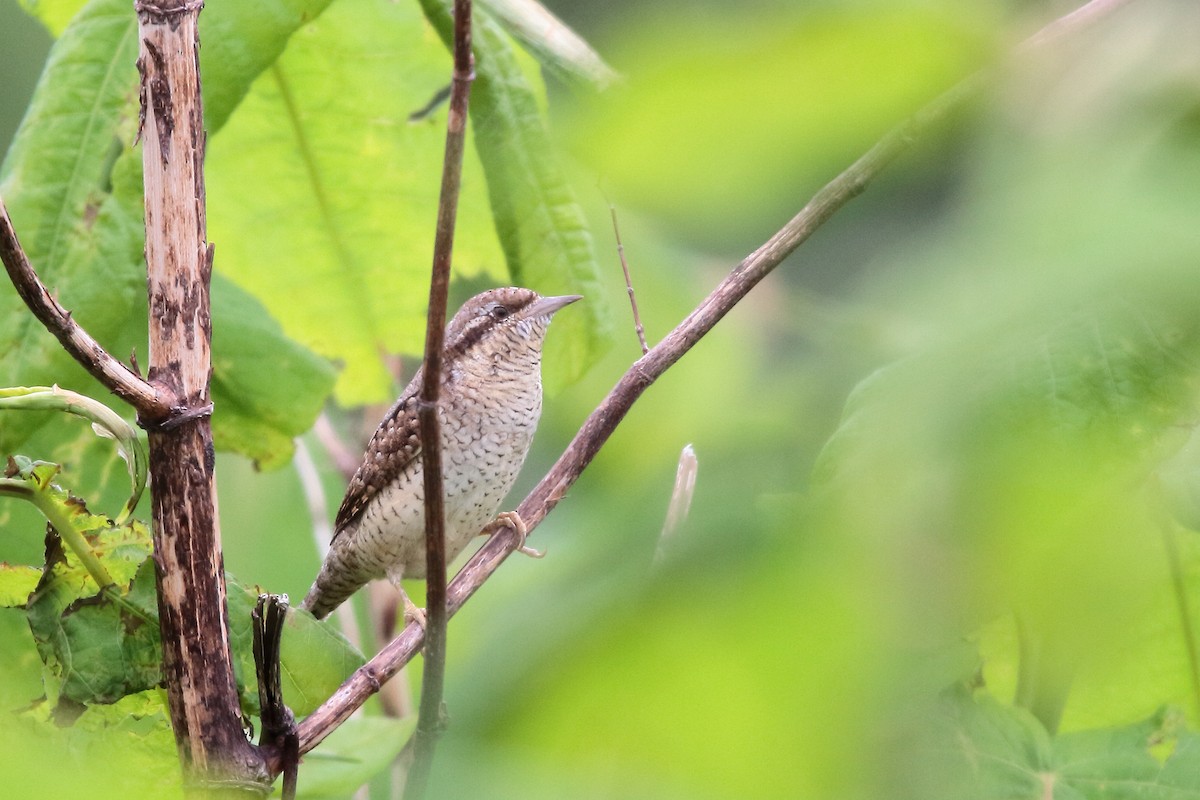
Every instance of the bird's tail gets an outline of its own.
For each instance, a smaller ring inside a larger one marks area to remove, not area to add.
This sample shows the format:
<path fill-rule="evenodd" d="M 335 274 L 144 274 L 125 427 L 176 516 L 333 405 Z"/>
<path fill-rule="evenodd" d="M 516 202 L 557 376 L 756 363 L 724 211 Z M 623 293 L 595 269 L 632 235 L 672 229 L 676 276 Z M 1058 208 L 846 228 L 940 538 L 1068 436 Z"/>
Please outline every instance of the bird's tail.
<path fill-rule="evenodd" d="M 300 606 L 314 615 L 318 620 L 324 618 L 366 583 L 372 576 L 361 569 L 357 563 L 350 563 L 335 549 L 330 551 L 318 575 Z"/>

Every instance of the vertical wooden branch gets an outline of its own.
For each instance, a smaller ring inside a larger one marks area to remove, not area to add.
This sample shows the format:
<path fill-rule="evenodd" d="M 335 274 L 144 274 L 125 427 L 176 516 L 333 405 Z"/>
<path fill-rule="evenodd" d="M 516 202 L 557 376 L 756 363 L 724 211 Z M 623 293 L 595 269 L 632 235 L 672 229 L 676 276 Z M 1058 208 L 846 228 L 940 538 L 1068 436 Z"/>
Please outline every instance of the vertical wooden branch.
<path fill-rule="evenodd" d="M 173 414 L 165 423 L 144 423 L 149 432 L 150 467 L 153 478 L 153 530 L 165 680 L 175 738 L 189 784 L 207 788 L 263 779 L 267 775 L 261 758 L 243 731 L 230 650 L 223 567 L 217 518 L 209 388 L 211 329 L 209 295 L 213 249 L 206 243 L 203 168 L 205 145 L 201 108 L 197 22 L 203 3 L 197 0 L 135 0 L 138 19 L 147 262 L 150 321 L 148 380 L 175 398 Z"/>
<path fill-rule="evenodd" d="M 419 418 L 425 507 L 426 559 L 426 629 L 423 679 L 414 747 L 414 759 L 405 786 L 405 798 L 423 797 L 428 780 L 437 739 L 443 726 L 442 709 L 448 615 L 446 596 L 446 566 L 440 426 L 437 411 L 441 379 L 448 286 L 461 176 L 469 93 L 474 74 L 471 48 L 471 0 L 455 0 L 453 69 L 442 180 L 434 249 Z"/>

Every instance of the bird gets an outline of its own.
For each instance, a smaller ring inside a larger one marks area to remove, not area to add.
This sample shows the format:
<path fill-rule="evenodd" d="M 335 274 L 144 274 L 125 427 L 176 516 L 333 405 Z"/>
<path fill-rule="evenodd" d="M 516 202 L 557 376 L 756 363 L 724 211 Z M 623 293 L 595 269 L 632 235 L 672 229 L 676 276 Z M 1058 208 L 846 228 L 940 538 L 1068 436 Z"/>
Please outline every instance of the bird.
<path fill-rule="evenodd" d="M 543 297 L 527 288 L 512 287 L 487 290 L 464 303 L 446 327 L 438 408 L 441 429 L 446 559 L 450 561 L 496 519 L 516 528 L 523 552 L 541 555 L 524 545 L 525 526 L 513 511 L 496 516 L 524 463 L 539 420 L 542 406 L 541 357 L 548 326 L 555 312 L 583 298 L 577 295 Z M 403 591 L 401 578 L 425 578 L 424 489 L 418 411 L 424 370 L 419 370 L 375 430 L 337 512 L 331 544 L 320 570 L 301 606 L 320 620 L 370 580 L 386 577 L 400 592 L 406 620 L 424 624 L 424 614 Z"/>

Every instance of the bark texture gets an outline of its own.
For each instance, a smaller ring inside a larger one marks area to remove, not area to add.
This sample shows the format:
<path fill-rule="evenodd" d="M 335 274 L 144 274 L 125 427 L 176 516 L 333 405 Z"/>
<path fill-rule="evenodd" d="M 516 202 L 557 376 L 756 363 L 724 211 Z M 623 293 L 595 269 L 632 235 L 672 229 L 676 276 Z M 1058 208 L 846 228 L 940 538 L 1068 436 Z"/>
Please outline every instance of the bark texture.
<path fill-rule="evenodd" d="M 244 734 L 230 650 L 225 587 L 214 482 L 214 454 L 210 423 L 211 326 L 209 292 L 213 249 L 206 243 L 203 165 L 205 147 L 200 92 L 197 22 L 202 3 L 189 0 L 136 2 L 139 29 L 146 240 L 150 320 L 148 381 L 175 399 L 172 414 L 164 423 L 148 423 L 153 502 L 153 531 L 165 680 L 176 741 L 188 783 L 203 789 L 251 787 L 267 775 L 261 758 Z"/>

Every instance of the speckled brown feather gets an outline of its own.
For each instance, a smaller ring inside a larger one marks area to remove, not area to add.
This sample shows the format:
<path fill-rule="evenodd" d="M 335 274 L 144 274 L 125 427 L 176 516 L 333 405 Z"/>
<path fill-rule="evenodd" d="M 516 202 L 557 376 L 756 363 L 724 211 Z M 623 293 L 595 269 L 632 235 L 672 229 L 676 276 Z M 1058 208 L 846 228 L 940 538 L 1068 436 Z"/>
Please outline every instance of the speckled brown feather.
<path fill-rule="evenodd" d="M 540 353 L 551 314 L 578 297 L 542 298 L 528 289 L 511 288 L 486 291 L 464 304 L 447 327 L 439 416 L 442 420 L 447 551 L 453 558 L 496 513 L 525 459 L 541 409 Z M 321 570 L 301 606 L 322 618 L 370 579 L 386 577 L 397 584 L 401 577 L 424 577 L 423 507 L 417 408 L 422 377 L 419 371 L 376 429 L 337 513 L 333 540 Z"/>
<path fill-rule="evenodd" d="M 349 483 L 335 521 L 335 540 L 352 524 L 381 489 L 391 482 L 415 460 L 419 458 L 420 444 L 417 408 L 422 377 L 420 370 L 398 400 L 390 409 L 370 440 L 364 459 Z"/>
<path fill-rule="evenodd" d="M 351 525 L 381 489 L 397 478 L 420 454 L 419 427 L 417 409 L 424 370 L 418 370 L 397 401 L 389 410 L 370 440 L 362 463 L 350 481 L 335 521 L 335 538 Z M 447 367 L 452 359 L 461 357 L 482 339 L 495 323 L 491 318 L 475 316 L 472 303 L 466 303 L 446 327 L 445 348 L 448 354 Z M 495 295 L 495 302 L 505 303 L 513 314 L 538 297 L 533 292 L 517 289 L 499 289 L 487 294 Z"/>

